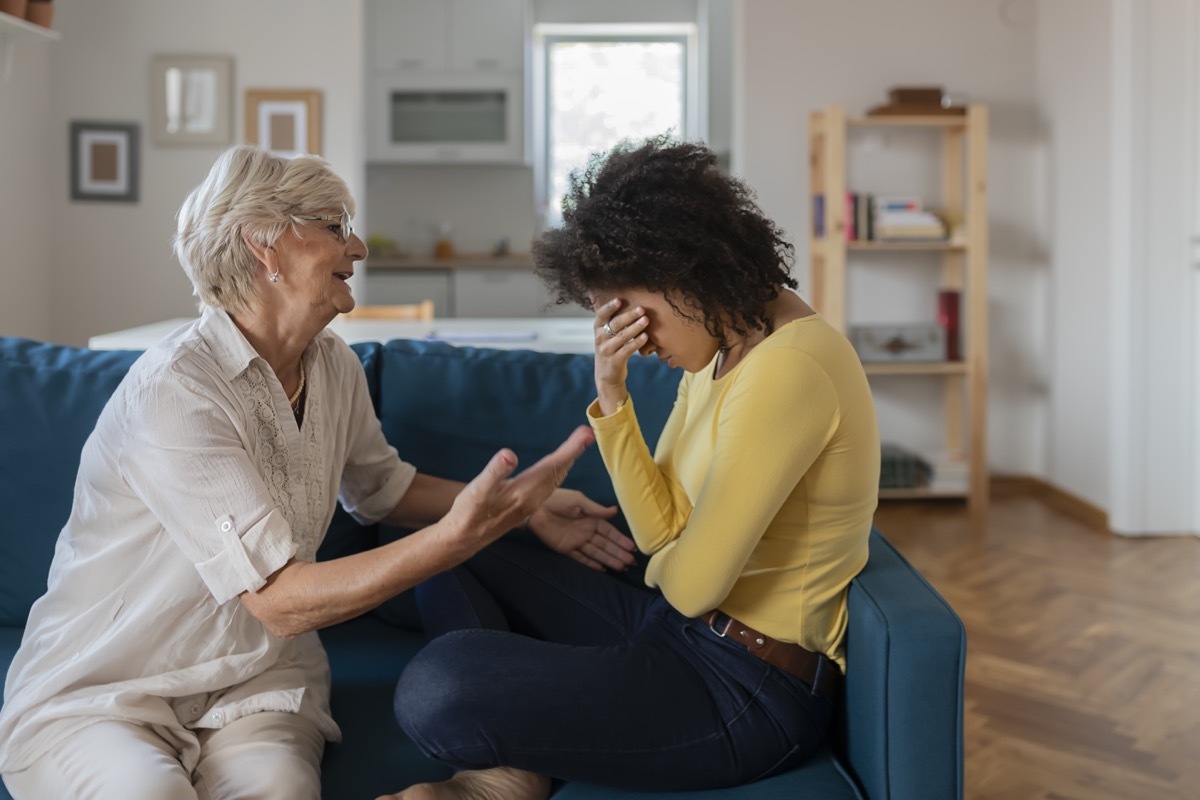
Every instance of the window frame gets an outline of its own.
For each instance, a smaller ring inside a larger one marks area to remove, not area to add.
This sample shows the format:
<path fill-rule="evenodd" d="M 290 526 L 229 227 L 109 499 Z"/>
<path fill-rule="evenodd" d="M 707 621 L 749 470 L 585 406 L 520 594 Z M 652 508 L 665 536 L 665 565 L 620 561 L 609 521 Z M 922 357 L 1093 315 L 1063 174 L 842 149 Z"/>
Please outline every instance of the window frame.
<path fill-rule="evenodd" d="M 550 146 L 551 140 L 549 51 L 554 45 L 565 42 L 669 42 L 683 44 L 683 84 L 682 88 L 683 130 L 678 133 L 685 141 L 705 140 L 707 115 L 703 106 L 706 93 L 702 86 L 705 78 L 701 65 L 699 26 L 693 22 L 674 23 L 584 24 L 536 24 L 533 29 L 533 54 L 532 121 L 536 216 L 544 228 L 557 221 L 559 210 L 548 207 L 551 190 Z"/>

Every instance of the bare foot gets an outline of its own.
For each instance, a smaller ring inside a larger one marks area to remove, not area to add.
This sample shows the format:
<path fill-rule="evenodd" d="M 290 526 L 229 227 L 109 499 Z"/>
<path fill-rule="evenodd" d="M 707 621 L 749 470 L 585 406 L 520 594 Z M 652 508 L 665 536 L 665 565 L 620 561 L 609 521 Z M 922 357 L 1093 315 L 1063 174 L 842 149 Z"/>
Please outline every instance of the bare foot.
<path fill-rule="evenodd" d="M 491 769 L 459 772 L 447 781 L 415 785 L 399 793 L 380 797 L 376 800 L 547 800 L 550 790 L 550 781 L 548 777 L 529 772 L 506 767 L 498 767 Z"/>

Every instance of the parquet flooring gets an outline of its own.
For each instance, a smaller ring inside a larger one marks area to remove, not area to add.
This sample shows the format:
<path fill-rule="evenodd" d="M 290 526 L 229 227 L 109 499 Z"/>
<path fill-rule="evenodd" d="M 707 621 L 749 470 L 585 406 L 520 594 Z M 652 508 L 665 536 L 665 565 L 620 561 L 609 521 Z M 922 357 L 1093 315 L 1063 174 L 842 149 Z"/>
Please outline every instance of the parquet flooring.
<path fill-rule="evenodd" d="M 883 503 L 875 524 L 945 597 L 963 619 L 969 634 L 965 690 L 965 795 L 970 800 L 1162 800 L 1200 799 L 1200 539 L 1192 537 L 1126 538 L 1091 529 L 1028 495 L 994 496 L 985 527 L 972 529 L 964 506 L 958 503 Z"/>

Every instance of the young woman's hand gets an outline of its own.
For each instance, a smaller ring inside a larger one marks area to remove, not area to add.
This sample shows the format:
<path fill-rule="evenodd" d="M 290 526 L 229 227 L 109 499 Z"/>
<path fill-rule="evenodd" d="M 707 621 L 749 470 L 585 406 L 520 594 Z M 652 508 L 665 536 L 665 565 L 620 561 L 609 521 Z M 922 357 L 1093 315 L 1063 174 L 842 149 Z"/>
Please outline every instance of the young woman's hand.
<path fill-rule="evenodd" d="M 622 572 L 634 563 L 633 553 L 636 547 L 633 541 L 608 522 L 619 511 L 616 506 L 603 506 L 577 491 L 560 488 L 554 492 L 543 506 L 530 517 L 529 528 L 549 548 L 598 571 L 613 570 Z"/>
<path fill-rule="evenodd" d="M 595 378 L 601 413 L 606 416 L 615 413 L 628 396 L 626 385 L 629 358 L 646 345 L 648 337 L 646 330 L 648 321 L 640 305 L 622 311 L 623 301 L 619 298 L 612 298 L 595 307 Z"/>

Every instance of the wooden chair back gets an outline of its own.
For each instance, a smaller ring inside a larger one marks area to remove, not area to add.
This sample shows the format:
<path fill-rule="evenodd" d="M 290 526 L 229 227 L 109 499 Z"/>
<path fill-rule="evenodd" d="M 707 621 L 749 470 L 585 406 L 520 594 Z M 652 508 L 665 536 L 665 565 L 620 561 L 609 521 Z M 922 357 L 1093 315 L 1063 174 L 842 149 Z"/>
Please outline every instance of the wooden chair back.
<path fill-rule="evenodd" d="M 419 303 L 391 305 L 359 305 L 343 316 L 352 319 L 383 319 L 429 321 L 434 320 L 434 300 L 427 299 Z"/>

